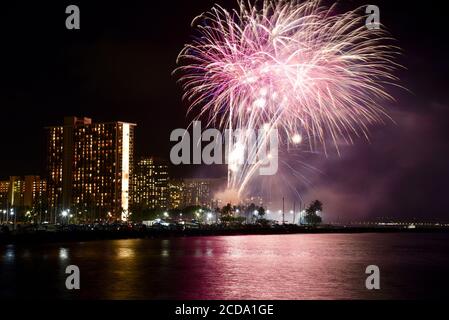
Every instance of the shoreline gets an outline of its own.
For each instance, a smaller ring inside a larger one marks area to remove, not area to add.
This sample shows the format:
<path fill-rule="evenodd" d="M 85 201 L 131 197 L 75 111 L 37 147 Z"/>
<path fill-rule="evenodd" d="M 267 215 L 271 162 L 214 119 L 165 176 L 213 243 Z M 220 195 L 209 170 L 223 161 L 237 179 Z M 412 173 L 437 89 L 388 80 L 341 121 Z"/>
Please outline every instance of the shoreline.
<path fill-rule="evenodd" d="M 108 240 L 143 239 L 157 239 L 187 237 L 220 236 L 268 235 L 301 234 L 345 234 L 368 233 L 449 233 L 449 228 L 445 227 L 427 227 L 411 229 L 400 227 L 357 227 L 347 226 L 343 227 L 337 226 L 320 227 L 302 226 L 281 226 L 277 228 L 262 227 L 250 228 L 218 228 L 196 229 L 174 230 L 153 229 L 141 230 L 101 231 L 100 230 L 90 231 L 69 231 L 47 232 L 38 232 L 14 234 L 0 234 L 0 245 L 17 244 L 47 243 L 70 242 L 78 242 Z"/>

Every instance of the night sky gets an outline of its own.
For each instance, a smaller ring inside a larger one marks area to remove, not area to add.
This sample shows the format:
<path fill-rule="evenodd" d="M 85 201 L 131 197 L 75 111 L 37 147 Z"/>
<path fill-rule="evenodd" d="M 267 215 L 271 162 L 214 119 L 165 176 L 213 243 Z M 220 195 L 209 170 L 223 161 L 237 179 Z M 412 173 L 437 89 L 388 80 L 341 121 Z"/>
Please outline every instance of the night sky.
<path fill-rule="evenodd" d="M 181 102 L 181 89 L 171 74 L 179 51 L 190 38 L 191 33 L 190 22 L 194 17 L 210 8 L 215 2 L 227 7 L 235 7 L 235 1 L 179 1 L 102 2 L 94 1 L 57 1 L 44 3 L 33 1 L 20 1 L 15 4 L 2 4 L 0 24 L 1 48 L 0 92 L 2 149 L 0 163 L 0 176 L 44 173 L 45 155 L 44 126 L 61 124 L 64 116 L 72 115 L 92 117 L 95 122 L 117 120 L 137 123 L 137 155 L 149 154 L 168 158 L 170 148 L 169 135 L 174 128 L 186 127 L 189 120 L 185 115 L 186 105 Z M 341 157 L 316 157 L 313 164 L 322 172 L 310 176 L 311 185 L 299 187 L 306 200 L 320 198 L 331 216 L 351 219 L 386 216 L 397 217 L 442 218 L 449 220 L 448 206 L 449 98 L 448 26 L 443 1 L 428 1 L 418 4 L 404 0 L 400 1 L 373 1 L 381 9 L 381 21 L 396 39 L 403 52 L 399 62 L 407 68 L 396 73 L 401 79 L 401 84 L 411 92 L 398 89 L 391 93 L 399 100 L 387 107 L 396 123 L 372 129 L 371 143 L 362 140 L 344 149 Z M 81 12 L 81 30 L 66 30 L 65 25 L 65 7 L 70 4 L 79 5 Z M 368 3 L 360 1 L 342 1 L 344 7 L 353 8 Z M 188 174 L 195 174 L 198 168 L 182 168 Z"/>

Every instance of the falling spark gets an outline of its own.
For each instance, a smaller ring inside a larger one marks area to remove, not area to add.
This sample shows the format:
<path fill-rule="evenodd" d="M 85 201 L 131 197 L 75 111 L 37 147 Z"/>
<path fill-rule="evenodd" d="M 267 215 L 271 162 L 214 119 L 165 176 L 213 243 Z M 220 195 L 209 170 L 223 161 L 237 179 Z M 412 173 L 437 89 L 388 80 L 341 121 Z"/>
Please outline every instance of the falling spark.
<path fill-rule="evenodd" d="M 301 143 L 302 141 L 302 136 L 299 134 L 295 134 L 294 136 L 293 134 L 292 140 L 293 144 L 297 144 L 296 145 Z"/>

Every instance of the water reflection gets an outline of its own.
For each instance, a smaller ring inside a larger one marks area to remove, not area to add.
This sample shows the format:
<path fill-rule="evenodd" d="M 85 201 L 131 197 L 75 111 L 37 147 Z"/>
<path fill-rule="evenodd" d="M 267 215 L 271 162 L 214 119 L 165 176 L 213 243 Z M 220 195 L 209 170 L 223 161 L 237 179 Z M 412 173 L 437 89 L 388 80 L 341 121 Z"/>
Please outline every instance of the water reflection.
<path fill-rule="evenodd" d="M 127 248 L 119 247 L 117 251 L 117 257 L 120 259 L 126 259 L 133 258 L 135 255 L 134 250 L 131 248 Z"/>
<path fill-rule="evenodd" d="M 168 258 L 170 255 L 170 240 L 162 240 L 161 243 L 161 257 Z"/>
<path fill-rule="evenodd" d="M 15 259 L 15 246 L 13 245 L 7 245 L 6 248 L 5 252 L 3 256 L 3 260 L 4 259 L 6 263 L 13 263 Z"/>
<path fill-rule="evenodd" d="M 448 268 L 449 236 L 433 234 L 376 234 L 338 235 L 299 235 L 215 237 L 132 240 L 98 241 L 81 243 L 8 246 L 0 247 L 0 297 L 10 297 L 82 299 L 353 299 L 420 298 L 439 297 L 449 284 L 446 274 Z M 382 291 L 367 291 L 364 286 L 365 276 L 364 270 L 369 263 L 379 265 L 382 275 Z M 65 268 L 70 264 L 76 264 L 81 270 L 81 290 L 69 293 L 65 288 Z"/>
<path fill-rule="evenodd" d="M 60 260 L 64 260 L 68 259 L 69 254 L 68 253 L 68 249 L 63 247 L 62 246 L 59 250 L 59 258 Z"/>

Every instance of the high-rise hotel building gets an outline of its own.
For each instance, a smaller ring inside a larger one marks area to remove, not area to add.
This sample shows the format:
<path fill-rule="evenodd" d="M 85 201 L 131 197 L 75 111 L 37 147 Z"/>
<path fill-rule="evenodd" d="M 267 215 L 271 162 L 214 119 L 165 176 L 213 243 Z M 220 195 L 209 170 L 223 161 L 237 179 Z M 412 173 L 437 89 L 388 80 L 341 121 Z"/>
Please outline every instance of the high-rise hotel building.
<path fill-rule="evenodd" d="M 47 152 L 49 209 L 53 211 L 54 217 L 58 216 L 64 211 L 70 210 L 71 214 L 76 215 L 78 221 L 84 221 L 102 219 L 117 219 L 126 220 L 130 203 L 130 178 L 132 174 L 134 153 L 134 136 L 135 124 L 122 122 L 95 123 L 89 118 L 66 117 L 64 121 L 64 126 L 47 127 Z"/>
<path fill-rule="evenodd" d="M 133 202 L 138 209 L 166 209 L 169 205 L 169 189 L 168 182 L 169 178 L 167 161 L 153 157 L 141 157 L 136 163 L 133 178 L 133 193 L 132 191 Z"/>

